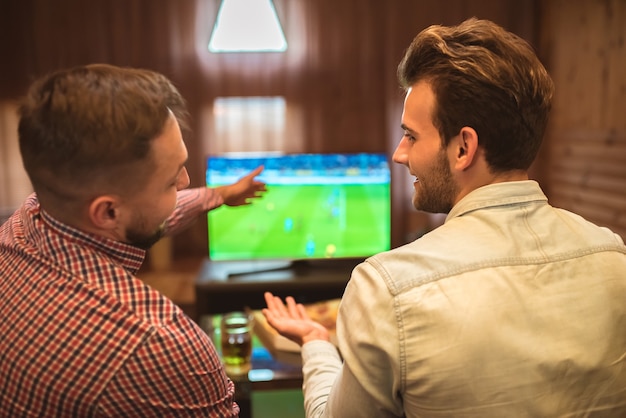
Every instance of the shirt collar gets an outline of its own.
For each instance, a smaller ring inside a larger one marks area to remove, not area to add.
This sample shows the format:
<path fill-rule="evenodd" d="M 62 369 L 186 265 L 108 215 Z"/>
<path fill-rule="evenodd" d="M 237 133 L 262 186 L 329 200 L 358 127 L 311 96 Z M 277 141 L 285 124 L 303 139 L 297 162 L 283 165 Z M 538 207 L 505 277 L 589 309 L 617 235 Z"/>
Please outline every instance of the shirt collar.
<path fill-rule="evenodd" d="M 473 211 L 480 209 L 499 206 L 516 205 L 533 202 L 547 202 L 547 198 L 536 181 L 530 180 L 514 181 L 490 184 L 476 189 L 471 192 L 461 199 L 452 209 L 446 217 L 446 222 L 453 218 L 461 216 Z"/>
<path fill-rule="evenodd" d="M 42 220 L 47 226 L 68 240 L 76 243 L 82 246 L 91 248 L 111 258 L 114 263 L 119 264 L 133 275 L 137 273 L 143 262 L 146 254 L 146 251 L 131 245 L 93 234 L 84 232 L 61 222 L 56 219 L 40 207 L 40 212 Z"/>

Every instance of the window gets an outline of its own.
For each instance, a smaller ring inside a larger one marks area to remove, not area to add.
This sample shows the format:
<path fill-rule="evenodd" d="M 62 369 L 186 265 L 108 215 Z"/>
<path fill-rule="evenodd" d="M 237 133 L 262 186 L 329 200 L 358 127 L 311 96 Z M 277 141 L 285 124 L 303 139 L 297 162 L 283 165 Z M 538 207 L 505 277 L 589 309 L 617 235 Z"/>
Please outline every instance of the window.
<path fill-rule="evenodd" d="M 302 136 L 299 132 L 300 121 L 298 109 L 288 105 L 284 97 L 217 97 L 213 104 L 211 117 L 213 129 L 202 137 L 207 138 L 207 148 L 209 152 L 214 154 L 226 152 L 264 151 L 297 152 L 302 148 Z"/>

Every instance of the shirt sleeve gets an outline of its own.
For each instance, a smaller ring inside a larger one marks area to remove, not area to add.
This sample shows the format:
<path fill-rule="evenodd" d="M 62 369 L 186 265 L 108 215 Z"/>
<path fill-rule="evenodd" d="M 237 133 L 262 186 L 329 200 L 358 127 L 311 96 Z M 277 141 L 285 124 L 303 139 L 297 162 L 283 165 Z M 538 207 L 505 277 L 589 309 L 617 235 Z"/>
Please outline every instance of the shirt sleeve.
<path fill-rule="evenodd" d="M 345 418 L 369 416 L 384 417 L 403 417 L 403 410 L 401 398 L 402 384 L 401 372 L 400 335 L 394 307 L 394 300 L 379 272 L 366 262 L 356 267 L 342 299 L 338 316 L 337 327 L 338 352 L 330 342 L 312 341 L 302 346 L 305 408 L 308 417 L 338 417 Z"/>
<path fill-rule="evenodd" d="M 177 205 L 173 213 L 165 222 L 165 229 L 166 235 L 173 235 L 187 227 L 200 215 L 218 207 L 223 204 L 223 197 L 212 188 L 203 187 L 198 188 L 185 189 L 178 192 L 177 197 Z"/>
<path fill-rule="evenodd" d="M 118 370 L 102 395 L 98 404 L 98 416 L 103 417 L 208 417 L 237 417 L 240 409 L 234 401 L 234 384 L 225 374 L 218 355 L 210 339 L 184 315 L 177 315 L 172 323 L 155 329 L 138 348 L 130 353 L 122 368 Z"/>

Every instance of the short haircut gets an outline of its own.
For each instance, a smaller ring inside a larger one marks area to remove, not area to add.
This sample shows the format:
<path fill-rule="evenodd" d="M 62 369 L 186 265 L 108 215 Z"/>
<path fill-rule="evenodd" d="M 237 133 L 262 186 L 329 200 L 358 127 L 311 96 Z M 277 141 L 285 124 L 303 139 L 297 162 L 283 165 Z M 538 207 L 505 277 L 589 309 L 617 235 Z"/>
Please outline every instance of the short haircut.
<path fill-rule="evenodd" d="M 20 150 L 25 168 L 36 192 L 67 199 L 84 198 L 88 194 L 119 192 L 130 183 L 140 185 L 145 180 L 136 163 L 142 161 L 150 161 L 151 141 L 162 133 L 171 111 L 184 127 L 187 115 L 185 102 L 175 87 L 164 75 L 148 70 L 118 67 L 105 64 L 94 64 L 54 72 L 34 82 L 19 108 L 20 118 L 18 128 Z"/>

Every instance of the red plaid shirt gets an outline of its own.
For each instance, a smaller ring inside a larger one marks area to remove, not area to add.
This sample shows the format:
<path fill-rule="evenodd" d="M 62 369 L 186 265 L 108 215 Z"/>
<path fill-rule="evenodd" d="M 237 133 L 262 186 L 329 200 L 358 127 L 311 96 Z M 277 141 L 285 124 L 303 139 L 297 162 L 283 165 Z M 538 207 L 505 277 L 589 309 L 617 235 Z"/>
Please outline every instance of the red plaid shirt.
<path fill-rule="evenodd" d="M 234 384 L 227 378 L 211 340 L 173 303 L 134 276 L 144 259 L 145 252 L 129 245 L 84 233 L 57 221 L 41 210 L 34 194 L 0 229 L 0 417 L 228 417 L 237 416 L 239 409 L 234 402 Z M 167 231 L 172 234 L 195 216 L 222 203 L 221 198 L 208 188 L 179 191 L 178 207 L 167 223 Z"/>

